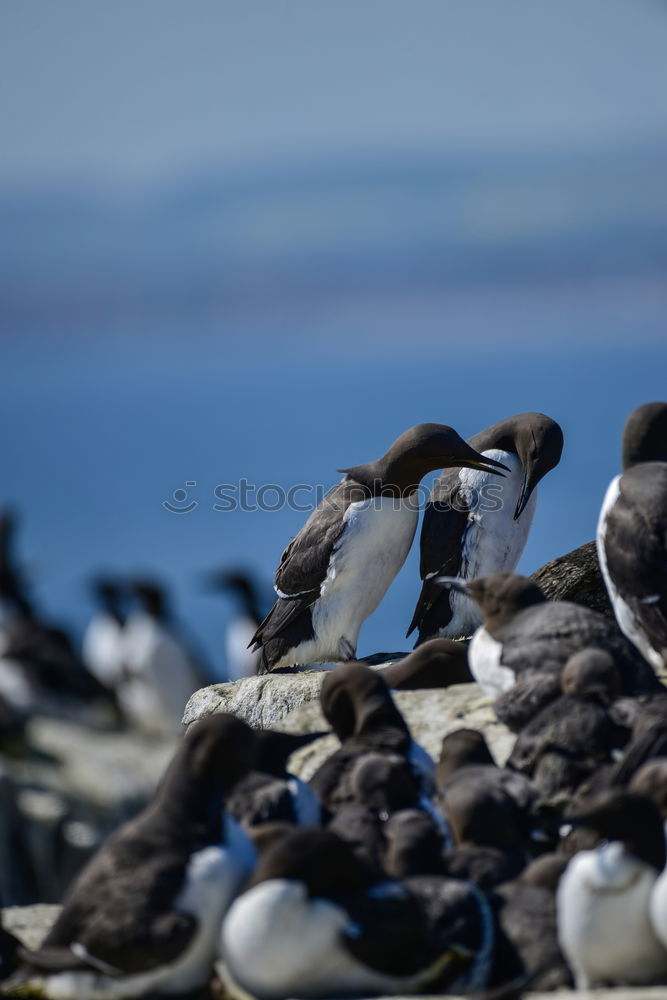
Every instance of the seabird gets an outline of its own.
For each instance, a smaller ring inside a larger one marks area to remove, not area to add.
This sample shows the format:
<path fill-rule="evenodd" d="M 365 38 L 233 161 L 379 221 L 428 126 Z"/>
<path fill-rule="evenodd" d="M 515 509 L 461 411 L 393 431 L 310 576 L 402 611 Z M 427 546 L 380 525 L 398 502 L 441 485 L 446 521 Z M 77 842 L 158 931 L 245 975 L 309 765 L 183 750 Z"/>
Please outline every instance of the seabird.
<path fill-rule="evenodd" d="M 394 816 L 403 814 L 407 811 L 418 812 L 428 824 L 442 845 L 443 833 L 430 816 L 421 810 L 421 792 L 418 780 L 405 757 L 395 754 L 370 752 L 360 754 L 352 764 L 346 784 L 351 799 L 337 809 L 327 828 L 352 844 L 356 854 L 380 876 L 383 871 L 389 874 L 396 874 L 388 870 L 384 861 L 389 835 L 389 827 Z"/>
<path fill-rule="evenodd" d="M 472 765 L 486 765 L 495 766 L 495 761 L 491 753 L 483 733 L 477 730 L 466 728 L 461 728 L 448 733 L 443 739 L 437 767 L 437 788 L 442 788 L 454 773 L 464 767 Z"/>
<path fill-rule="evenodd" d="M 82 640 L 82 658 L 87 668 L 110 690 L 117 689 L 123 678 L 124 644 L 124 628 L 125 616 L 123 606 L 125 593 L 123 587 L 116 581 L 107 577 L 97 577 L 91 581 L 91 591 L 99 609 L 89 622 Z"/>
<path fill-rule="evenodd" d="M 525 866 L 535 845 L 535 839 L 545 840 L 541 818 L 537 813 L 538 794 L 531 782 L 522 775 L 487 764 L 461 766 L 439 788 L 439 805 L 452 832 L 456 846 L 444 855 L 446 870 L 452 877 L 467 878 L 486 889 L 517 876 Z"/>
<path fill-rule="evenodd" d="M 477 602 L 485 622 L 475 632 L 468 648 L 468 659 L 472 674 L 489 697 L 495 698 L 494 709 L 498 718 L 516 732 L 546 704 L 560 695 L 560 672 L 571 655 L 585 648 L 596 647 L 610 654 L 619 668 L 622 693 L 630 695 L 658 693 L 662 688 L 653 671 L 608 618 L 583 606 L 565 601 L 546 601 L 538 585 L 525 577 L 508 573 L 497 573 L 470 581 L 444 580 L 444 585 L 461 589 Z"/>
<path fill-rule="evenodd" d="M 254 635 L 255 648 L 262 649 L 261 672 L 302 664 L 354 659 L 359 631 L 366 618 L 375 610 L 405 560 L 412 543 L 418 519 L 417 489 L 422 478 L 433 469 L 461 467 L 497 474 L 506 467 L 494 459 L 481 456 L 449 426 L 429 423 L 416 425 L 400 435 L 380 459 L 341 470 L 346 475 L 324 498 L 282 554 L 274 583 L 279 598 Z"/>
<path fill-rule="evenodd" d="M 130 719 L 140 728 L 153 735 L 171 735 L 178 732 L 186 703 L 192 694 L 207 683 L 205 672 L 198 658 L 172 618 L 164 588 L 153 580 L 136 580 L 131 587 L 139 602 L 139 608 L 130 614 L 125 625 L 123 647 L 125 679 L 118 693 L 120 704 Z"/>
<path fill-rule="evenodd" d="M 545 798 L 572 793 L 601 766 L 612 763 L 616 754 L 629 741 L 629 729 L 619 725 L 610 709 L 615 698 L 620 692 L 620 679 L 618 669 L 611 656 L 602 650 L 590 649 L 577 653 L 568 660 L 560 675 L 561 696 L 541 709 L 520 731 L 506 766 L 530 777 Z"/>
<path fill-rule="evenodd" d="M 589 989 L 606 985 L 640 985 L 665 982 L 667 974 L 667 952 L 653 930 L 649 909 L 656 881 L 665 864 L 665 840 L 661 818 L 657 808 L 649 798 L 629 792 L 614 790 L 595 798 L 570 816 L 564 817 L 565 822 L 591 828 L 605 843 L 593 850 L 580 851 L 570 861 L 560 881 L 557 892 L 558 935 L 561 947 L 575 978 L 577 989 Z"/>
<path fill-rule="evenodd" d="M 250 828 L 264 823 L 285 822 L 303 826 L 315 826 L 320 824 L 322 817 L 321 805 L 311 787 L 287 770 L 288 758 L 297 750 L 326 734 L 319 732 L 296 734 L 264 730 L 256 732 L 257 753 L 253 770 L 238 782 L 227 800 L 227 810 L 243 827 Z"/>
<path fill-rule="evenodd" d="M 325 676 L 320 692 L 321 711 L 341 742 L 341 747 L 320 766 L 309 782 L 322 803 L 334 814 L 345 803 L 355 802 L 354 780 L 356 768 L 361 758 L 370 753 L 399 757 L 407 763 L 417 782 L 420 806 L 444 829 L 444 823 L 431 801 L 435 786 L 435 764 L 426 751 L 412 737 L 406 723 L 397 707 L 385 682 L 378 672 L 359 662 L 340 664 Z"/>
<path fill-rule="evenodd" d="M 220 928 L 224 914 L 255 863 L 257 853 L 248 837 L 224 811 L 225 796 L 252 765 L 255 746 L 252 730 L 232 715 L 212 715 L 193 725 L 182 741 L 152 801 L 140 815 L 114 832 L 78 877 L 64 899 L 63 909 L 40 949 L 23 953 L 31 982 L 37 977 L 52 1000 L 104 1000 L 158 994 L 184 994 L 207 985 L 218 950 Z"/>
<path fill-rule="evenodd" d="M 543 413 L 526 412 L 504 420 L 469 438 L 468 444 L 487 458 L 500 462 L 511 471 L 501 482 L 492 479 L 487 470 L 445 469 L 435 483 L 425 510 L 420 539 L 422 588 L 407 635 L 419 628 L 418 644 L 433 636 L 469 637 L 482 622 L 475 604 L 462 592 L 443 589 L 436 581 L 437 577 L 446 575 L 469 579 L 502 571 L 514 571 L 525 545 L 536 507 L 536 485 L 559 463 L 563 446 L 563 434 L 559 425 Z"/>
<path fill-rule="evenodd" d="M 472 682 L 473 678 L 468 667 L 466 644 L 444 638 L 439 638 L 425 642 L 407 656 L 382 668 L 380 672 L 390 688 L 396 690 L 440 689 L 456 684 Z"/>
<path fill-rule="evenodd" d="M 249 572 L 242 569 L 214 572 L 207 575 L 207 589 L 230 593 L 237 601 L 240 609 L 227 626 L 224 643 L 227 679 L 235 680 L 258 673 L 260 661 L 260 651 L 248 649 L 253 642 L 253 638 L 264 616 L 260 611 L 260 602 L 257 584 Z"/>
<path fill-rule="evenodd" d="M 500 929 L 494 972 L 502 983 L 524 975 L 529 976 L 530 990 L 547 991 L 572 988 L 573 983 L 571 973 L 566 963 L 558 941 L 555 889 L 543 884 L 525 870 L 517 879 L 495 888 L 490 898 Z M 549 874 L 562 871 L 568 860 L 564 858 L 549 856 Z M 530 867 L 540 864 L 540 858 Z"/>
<path fill-rule="evenodd" d="M 446 979 L 459 971 L 455 959 L 461 930 L 454 919 L 437 926 L 415 894 L 393 880 L 377 882 L 346 842 L 329 830 L 303 830 L 281 839 L 262 856 L 248 888 L 232 905 L 223 924 L 222 949 L 226 969 L 233 982 L 258 1000 L 381 995 L 402 995 Z"/>
<path fill-rule="evenodd" d="M 643 405 L 631 413 L 624 428 L 622 454 L 623 472 L 611 481 L 603 502 L 597 532 L 597 549 L 601 570 L 619 627 L 653 667 L 659 669 L 667 667 L 667 403 L 657 402 Z"/>

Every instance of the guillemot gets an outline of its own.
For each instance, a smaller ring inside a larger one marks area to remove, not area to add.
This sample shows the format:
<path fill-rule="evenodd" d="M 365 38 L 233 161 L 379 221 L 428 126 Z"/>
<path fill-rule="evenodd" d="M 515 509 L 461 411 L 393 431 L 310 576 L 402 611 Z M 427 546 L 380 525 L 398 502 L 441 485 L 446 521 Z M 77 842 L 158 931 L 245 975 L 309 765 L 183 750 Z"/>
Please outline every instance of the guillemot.
<path fill-rule="evenodd" d="M 667 667 L 667 403 L 657 402 L 643 405 L 631 413 L 626 422 L 623 434 L 622 459 L 623 472 L 612 480 L 606 493 L 601 510 L 596 539 L 600 567 L 619 627 L 655 669 Z"/>
<path fill-rule="evenodd" d="M 635 793 L 614 790 L 595 798 L 565 820 L 594 830 L 606 843 L 594 850 L 579 851 L 570 861 L 560 881 L 557 892 L 558 935 L 561 947 L 575 978 L 577 989 L 588 989 L 606 985 L 637 985 L 666 982 L 667 973 L 667 952 L 654 932 L 650 915 L 651 898 L 658 876 L 665 864 L 665 840 L 662 822 L 658 809 L 651 800 Z"/>
<path fill-rule="evenodd" d="M 422 588 L 407 635 L 419 628 L 418 644 L 433 636 L 469 637 L 481 623 L 478 608 L 465 594 L 442 588 L 435 579 L 442 574 L 468 579 L 515 568 L 526 542 L 536 507 L 536 486 L 560 461 L 563 445 L 563 434 L 559 425 L 543 413 L 526 412 L 502 421 L 468 439 L 469 445 L 487 458 L 499 461 L 510 470 L 502 482 L 495 481 L 483 470 L 444 470 L 434 485 L 425 510 L 420 539 Z"/>
<path fill-rule="evenodd" d="M 322 813 L 320 802 L 310 786 L 288 771 L 287 766 L 290 755 L 327 733 L 313 732 L 299 734 L 262 730 L 256 733 L 257 754 L 253 770 L 239 781 L 227 801 L 227 810 L 243 827 L 250 828 L 266 823 L 285 822 L 303 826 L 316 826 L 321 823 Z"/>
<path fill-rule="evenodd" d="M 107 576 L 98 576 L 91 581 L 90 589 L 94 599 L 99 607 L 88 624 L 82 640 L 82 658 L 87 668 L 107 687 L 112 690 L 118 688 L 123 676 L 124 644 L 123 635 L 125 616 L 123 607 L 125 592 L 121 583 Z"/>
<path fill-rule="evenodd" d="M 471 682 L 473 679 L 467 663 L 467 649 L 465 644 L 444 638 L 439 638 L 425 642 L 407 656 L 382 668 L 380 672 L 390 688 L 396 690 L 440 689 L 456 684 Z"/>
<path fill-rule="evenodd" d="M 235 680 L 258 673 L 260 661 L 259 651 L 248 649 L 264 615 L 260 611 L 259 589 L 253 576 L 247 570 L 242 569 L 226 570 L 207 574 L 205 582 L 207 589 L 232 594 L 240 607 L 227 626 L 225 634 L 224 645 L 227 679 Z"/>
<path fill-rule="evenodd" d="M 207 683 L 206 673 L 198 656 L 193 652 L 191 642 L 173 620 L 165 588 L 154 580 L 137 580 L 131 585 L 140 606 L 128 616 L 124 629 L 123 650 L 124 680 L 118 691 L 119 702 L 130 720 L 138 727 L 151 734 L 168 735 L 178 732 L 186 703 L 192 694 Z"/>
<path fill-rule="evenodd" d="M 334 814 L 342 805 L 355 801 L 354 782 L 355 769 L 361 759 L 371 753 L 403 758 L 417 782 L 420 808 L 429 814 L 446 834 L 444 821 L 430 801 L 435 788 L 435 763 L 421 745 L 414 740 L 382 676 L 360 661 L 339 665 L 325 676 L 320 692 L 320 702 L 324 716 L 341 742 L 341 747 L 322 763 L 309 782 L 323 805 Z"/>
<path fill-rule="evenodd" d="M 531 777 L 543 796 L 550 799 L 558 794 L 571 794 L 602 765 L 611 764 L 620 750 L 629 740 L 629 729 L 619 724 L 610 709 L 614 700 L 620 693 L 620 680 L 617 666 L 610 655 L 596 648 L 578 652 L 568 660 L 560 675 L 561 696 L 541 709 L 521 730 L 506 765 Z"/>
<path fill-rule="evenodd" d="M 499 719 L 516 732 L 545 705 L 560 695 L 560 672 L 571 655 L 587 647 L 596 647 L 610 654 L 618 667 L 622 694 L 633 695 L 658 693 L 663 689 L 651 668 L 608 618 L 583 606 L 565 601 L 547 601 L 538 586 L 528 578 L 510 573 L 497 573 L 467 582 L 442 578 L 443 585 L 461 589 L 478 604 L 484 620 L 473 636 L 468 649 L 469 664 L 473 675 L 488 696 L 495 699 L 494 709 Z"/>
<path fill-rule="evenodd" d="M 415 992 L 427 985 L 452 985 L 462 969 L 457 960 L 470 930 L 459 917 L 461 908 L 471 896 L 477 901 L 474 945 L 483 944 L 483 967 L 466 948 L 462 971 L 478 972 L 473 988 L 484 985 L 491 963 L 493 939 L 488 927 L 493 918 L 481 895 L 460 883 L 448 883 L 454 898 L 448 901 L 443 894 L 434 902 L 394 881 L 377 881 L 346 842 L 327 830 L 302 830 L 280 839 L 264 853 L 245 892 L 232 904 L 222 928 L 222 950 L 225 966 L 233 982 L 259 1000 L 382 995 L 398 995 Z"/>
<path fill-rule="evenodd" d="M 151 803 L 140 814 L 113 834 L 80 874 L 65 897 L 63 909 L 39 950 L 22 954 L 28 979 L 38 981 L 53 1000 L 112 1000 L 158 993 L 183 994 L 207 986 L 218 950 L 220 928 L 225 912 L 255 863 L 256 852 L 250 840 L 224 810 L 225 796 L 252 765 L 255 747 L 253 733 L 244 723 L 230 715 L 212 715 L 193 725 L 183 739 Z"/>
<path fill-rule="evenodd" d="M 495 459 L 482 456 L 447 425 L 426 423 L 405 430 L 380 459 L 341 470 L 346 475 L 324 498 L 282 554 L 274 585 L 279 598 L 254 635 L 254 646 L 262 650 L 261 672 L 301 664 L 354 659 L 360 626 L 376 608 L 407 557 L 418 521 L 417 489 L 423 476 L 437 468 L 463 467 L 497 474 L 507 468 Z"/>

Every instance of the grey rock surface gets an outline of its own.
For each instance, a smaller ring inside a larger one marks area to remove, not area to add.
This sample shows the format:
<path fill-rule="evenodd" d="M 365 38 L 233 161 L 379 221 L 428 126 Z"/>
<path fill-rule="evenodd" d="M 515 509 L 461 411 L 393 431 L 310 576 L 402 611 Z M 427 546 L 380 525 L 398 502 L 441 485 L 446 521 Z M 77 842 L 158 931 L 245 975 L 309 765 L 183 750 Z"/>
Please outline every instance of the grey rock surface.
<path fill-rule="evenodd" d="M 217 684 L 201 689 L 190 698 L 184 713 L 183 724 L 187 726 L 199 719 L 219 712 L 231 712 L 255 728 L 270 728 L 305 702 L 318 698 L 320 685 L 324 676 L 324 671 L 311 670 L 294 673 L 276 673 L 250 677 L 235 681 Z"/>
<path fill-rule="evenodd" d="M 50 904 L 37 904 L 28 906 L 8 907 L 2 910 L 2 926 L 17 937 L 26 948 L 33 949 L 38 948 L 59 914 L 61 909 L 60 905 Z"/>

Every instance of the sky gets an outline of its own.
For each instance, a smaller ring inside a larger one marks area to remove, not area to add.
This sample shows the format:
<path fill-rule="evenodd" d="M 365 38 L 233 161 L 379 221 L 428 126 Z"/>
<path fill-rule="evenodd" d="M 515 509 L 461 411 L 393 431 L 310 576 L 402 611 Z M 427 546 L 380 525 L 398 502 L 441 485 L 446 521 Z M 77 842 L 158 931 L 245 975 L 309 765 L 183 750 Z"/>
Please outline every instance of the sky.
<path fill-rule="evenodd" d="M 363 0 L 86 0 L 4 0 L 0 6 L 0 116 L 3 152 L 0 158 L 0 182 L 40 183 L 63 177 L 150 181 L 209 164 L 238 164 L 382 149 L 444 148 L 482 151 L 623 145 L 662 138 L 667 117 L 667 4 L 659 0 Z"/>
<path fill-rule="evenodd" d="M 81 628 L 90 610 L 83 581 L 97 568 L 161 573 L 176 589 L 176 602 L 220 671 L 222 631 L 233 607 L 198 591 L 198 573 L 209 566 L 246 563 L 268 585 L 281 551 L 305 516 L 294 512 L 222 515 L 212 511 L 213 486 L 248 476 L 256 482 L 333 484 L 336 469 L 377 456 L 403 428 L 423 420 L 448 422 L 467 435 L 520 410 L 542 409 L 563 423 L 566 441 L 563 460 L 545 484 L 521 568 L 526 572 L 592 537 L 603 490 L 617 468 L 620 431 L 628 411 L 647 399 L 664 397 L 667 242 L 664 177 L 667 170 L 667 2 L 660 0 L 0 0 L 0 346 L 5 384 L 0 399 L 0 502 L 13 502 L 24 516 L 21 547 L 45 612 Z M 359 652 L 405 648 L 404 630 L 418 591 L 418 545 L 363 633 Z M 197 511 L 179 518 L 161 504 L 189 481 L 196 481 Z"/>

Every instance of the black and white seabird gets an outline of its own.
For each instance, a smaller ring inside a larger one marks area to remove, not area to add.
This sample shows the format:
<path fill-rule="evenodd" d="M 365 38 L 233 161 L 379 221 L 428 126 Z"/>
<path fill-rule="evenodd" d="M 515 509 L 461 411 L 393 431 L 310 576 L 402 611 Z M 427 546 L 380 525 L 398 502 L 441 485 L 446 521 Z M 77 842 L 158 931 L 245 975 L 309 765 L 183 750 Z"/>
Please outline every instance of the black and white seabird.
<path fill-rule="evenodd" d="M 650 912 L 651 898 L 658 876 L 665 864 L 665 840 L 662 822 L 658 809 L 650 799 L 630 792 L 616 790 L 608 792 L 591 801 L 571 816 L 565 818 L 567 822 L 591 828 L 605 843 L 594 850 L 579 851 L 570 861 L 560 881 L 557 892 L 558 933 L 562 950 L 573 972 L 578 990 L 607 985 L 640 985 L 667 982 L 667 952 L 654 932 Z"/>
<path fill-rule="evenodd" d="M 630 695 L 658 693 L 662 688 L 651 668 L 608 618 L 583 606 L 565 601 L 547 601 L 538 586 L 528 578 L 510 573 L 498 573 L 466 582 L 447 580 L 444 585 L 462 589 L 477 602 L 485 623 L 477 629 L 468 647 L 468 660 L 473 675 L 488 696 L 495 699 L 494 708 L 499 719 L 516 732 L 546 704 L 560 695 L 560 672 L 571 655 L 585 648 L 596 647 L 609 653 L 618 666 L 622 693 Z"/>
<path fill-rule="evenodd" d="M 173 620 L 164 587 L 152 580 L 137 580 L 131 585 L 140 605 L 127 619 L 124 630 L 124 681 L 118 692 L 119 703 L 127 715 L 140 729 L 155 735 L 171 735 L 178 732 L 186 703 L 192 694 L 207 683 L 206 674 L 198 656 L 193 652 L 191 644 Z"/>
<path fill-rule="evenodd" d="M 407 656 L 384 667 L 380 671 L 388 686 L 393 690 L 441 689 L 456 684 L 471 682 L 473 678 L 468 667 L 466 644 L 448 639 L 439 638 L 425 642 Z"/>
<path fill-rule="evenodd" d="M 375 610 L 405 560 L 412 543 L 418 519 L 417 489 L 423 476 L 437 468 L 463 467 L 497 474 L 506 467 L 494 459 L 480 455 L 446 424 L 419 424 L 404 432 L 380 459 L 342 470 L 346 476 L 329 492 L 282 554 L 274 583 L 279 598 L 253 637 L 256 647 L 262 649 L 261 672 L 301 664 L 352 660 L 355 655 L 359 631 L 366 618 Z"/>
<path fill-rule="evenodd" d="M 517 879 L 495 888 L 491 897 L 500 930 L 494 972 L 501 983 L 524 975 L 529 976 L 530 990 L 547 991 L 572 988 L 572 976 L 559 945 L 558 936 L 555 890 L 568 859 L 558 855 L 545 855 L 526 868 Z"/>
<path fill-rule="evenodd" d="M 531 782 L 522 775 L 488 764 L 470 765 L 456 769 L 439 788 L 439 804 L 455 839 L 456 847 L 445 854 L 444 859 L 447 872 L 454 877 L 467 878 L 486 889 L 517 876 L 530 858 L 536 836 L 544 838 L 537 810 L 538 794 Z"/>
<path fill-rule="evenodd" d="M 232 715 L 212 715 L 193 725 L 183 739 L 151 803 L 140 814 L 113 834 L 82 872 L 66 895 L 61 913 L 38 951 L 24 953 L 28 976 L 41 982 L 52 1000 L 105 1000 L 157 994 L 183 994 L 207 985 L 218 953 L 220 928 L 224 914 L 255 864 L 256 852 L 250 839 L 224 811 L 225 796 L 252 765 L 255 747 L 252 730 Z"/>
<path fill-rule="evenodd" d="M 341 742 L 341 748 L 328 757 L 310 779 L 310 783 L 321 802 L 333 813 L 346 803 L 355 802 L 354 776 L 356 768 L 361 758 L 370 753 L 388 755 L 401 758 L 407 762 L 419 788 L 419 804 L 443 829 L 445 824 L 430 800 L 435 788 L 435 763 L 422 746 L 414 740 L 404 719 L 394 702 L 384 679 L 367 665 L 359 662 L 340 664 L 325 676 L 320 692 L 320 701 L 323 714 Z"/>
<path fill-rule="evenodd" d="M 99 609 L 91 619 L 84 633 L 82 643 L 82 658 L 88 670 L 97 677 L 99 681 L 111 690 L 116 690 L 122 681 L 124 668 L 124 625 L 125 621 L 124 606 L 125 589 L 119 582 L 109 577 L 100 576 L 91 581 L 91 590 Z"/>
<path fill-rule="evenodd" d="M 597 549 L 601 570 L 619 627 L 653 667 L 659 669 L 667 667 L 667 403 L 657 402 L 643 405 L 631 413 L 624 428 L 622 455 L 623 472 L 612 480 L 603 502 L 597 530 Z"/>
<path fill-rule="evenodd" d="M 247 570 L 237 569 L 210 573 L 207 577 L 207 589 L 230 593 L 236 598 L 239 609 L 226 628 L 224 644 L 227 679 L 234 680 L 257 674 L 260 663 L 260 651 L 250 649 L 255 634 L 263 618 L 260 608 L 259 590 L 254 578 Z"/>
<path fill-rule="evenodd" d="M 620 692 L 620 679 L 617 667 L 610 655 L 596 648 L 578 652 L 568 660 L 560 675 L 561 696 L 541 709 L 520 731 L 506 765 L 531 777 L 541 794 L 547 798 L 572 793 L 602 765 L 611 764 L 620 750 L 628 742 L 630 730 L 619 724 L 610 709 L 614 700 Z"/>
<path fill-rule="evenodd" d="M 321 823 L 322 813 L 320 802 L 310 786 L 287 770 L 288 761 L 291 754 L 326 734 L 321 732 L 297 734 L 264 730 L 256 732 L 257 753 L 253 770 L 238 782 L 227 800 L 228 811 L 242 826 L 249 828 L 268 823 L 284 822 L 302 826 L 316 826 Z"/>
<path fill-rule="evenodd" d="M 328 830 L 302 830 L 279 840 L 263 854 L 248 888 L 232 905 L 223 924 L 222 951 L 227 972 L 235 983 L 258 1000 L 394 995 L 415 992 L 427 985 L 456 978 L 459 937 L 466 932 L 461 920 L 434 920 L 417 895 L 394 881 L 377 882 L 346 842 Z M 460 886 L 464 893 L 471 895 L 467 886 Z M 471 963 L 467 956 L 464 969 Z"/>
<path fill-rule="evenodd" d="M 559 463 L 563 446 L 563 434 L 559 425 L 543 413 L 525 412 L 502 421 L 468 439 L 468 444 L 488 459 L 499 461 L 511 471 L 501 482 L 491 478 L 488 471 L 445 469 L 434 485 L 424 515 L 420 540 L 422 589 L 407 635 L 419 628 L 418 644 L 433 636 L 469 637 L 482 622 L 477 606 L 463 593 L 442 588 L 435 579 L 443 574 L 468 579 L 497 572 L 514 570 L 525 546 L 536 506 L 536 485 Z"/>

